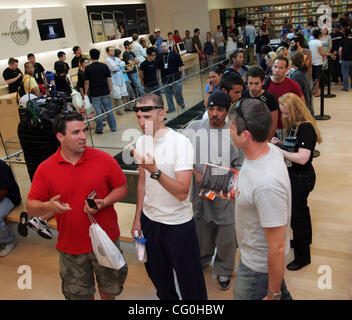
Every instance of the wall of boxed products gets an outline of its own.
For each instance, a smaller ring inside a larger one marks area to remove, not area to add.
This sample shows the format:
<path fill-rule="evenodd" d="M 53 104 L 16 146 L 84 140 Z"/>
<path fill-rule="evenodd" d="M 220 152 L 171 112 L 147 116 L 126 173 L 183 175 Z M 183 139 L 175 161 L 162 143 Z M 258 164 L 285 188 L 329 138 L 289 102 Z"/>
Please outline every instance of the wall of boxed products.
<path fill-rule="evenodd" d="M 352 0 L 324 0 L 319 1 L 293 2 L 269 5 L 245 7 L 229 9 L 220 9 L 220 20 L 221 24 L 226 24 L 229 28 L 231 21 L 252 20 L 256 28 L 261 27 L 263 18 L 265 17 L 271 20 L 275 27 L 277 34 L 281 31 L 286 19 L 295 27 L 300 24 L 304 27 L 310 17 L 316 20 L 321 15 L 317 11 L 321 5 L 326 5 L 330 6 L 332 12 L 341 13 L 347 12 L 352 10 Z"/>

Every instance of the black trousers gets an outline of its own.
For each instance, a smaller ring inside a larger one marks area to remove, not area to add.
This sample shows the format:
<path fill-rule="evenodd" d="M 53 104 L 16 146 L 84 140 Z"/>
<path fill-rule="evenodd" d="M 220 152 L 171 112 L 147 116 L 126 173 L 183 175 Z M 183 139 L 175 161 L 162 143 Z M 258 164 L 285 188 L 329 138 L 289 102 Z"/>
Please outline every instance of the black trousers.
<path fill-rule="evenodd" d="M 175 285 L 173 270 L 175 271 L 182 299 L 185 300 L 206 300 L 207 296 L 206 287 L 203 272 L 200 261 L 200 253 L 198 240 L 196 232 L 195 224 L 193 219 L 186 223 L 178 225 L 168 225 L 152 221 L 142 213 L 141 220 L 141 225 L 144 236 L 146 239 L 147 262 L 145 264 L 146 270 L 157 291 L 157 295 L 160 300 L 179 300 Z"/>
<path fill-rule="evenodd" d="M 331 76 L 332 80 L 330 81 L 337 83 L 339 78 L 342 80 L 341 66 L 339 57 L 337 56 L 335 60 L 331 60 L 330 68 Z"/>
<path fill-rule="evenodd" d="M 310 211 L 307 202 L 309 194 L 314 188 L 316 178 L 313 166 L 309 170 L 297 173 L 289 169 L 289 174 L 291 183 L 292 197 L 291 227 L 293 231 L 294 253 L 296 262 L 300 264 L 310 263 L 311 259 L 310 254 L 310 245 L 312 241 L 312 229 Z"/>

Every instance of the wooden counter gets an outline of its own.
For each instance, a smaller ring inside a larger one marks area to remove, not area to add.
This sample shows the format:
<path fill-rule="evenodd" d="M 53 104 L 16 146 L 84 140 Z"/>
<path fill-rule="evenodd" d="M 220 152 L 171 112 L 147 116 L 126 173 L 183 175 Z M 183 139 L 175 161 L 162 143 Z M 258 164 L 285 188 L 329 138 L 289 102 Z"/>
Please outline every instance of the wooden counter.
<path fill-rule="evenodd" d="M 180 56 L 184 64 L 185 71 L 186 70 L 193 67 L 194 67 L 195 70 L 193 71 L 195 72 L 199 71 L 199 61 L 198 54 L 196 53 L 188 53 Z"/>

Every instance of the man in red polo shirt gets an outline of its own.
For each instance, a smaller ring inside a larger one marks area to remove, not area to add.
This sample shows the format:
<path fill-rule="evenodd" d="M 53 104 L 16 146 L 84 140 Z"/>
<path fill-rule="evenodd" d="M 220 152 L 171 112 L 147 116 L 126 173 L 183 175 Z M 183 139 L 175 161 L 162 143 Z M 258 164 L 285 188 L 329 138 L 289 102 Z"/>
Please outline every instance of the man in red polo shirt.
<path fill-rule="evenodd" d="M 83 121 L 83 117 L 79 113 L 73 112 L 57 118 L 53 125 L 56 136 L 61 146 L 56 153 L 40 164 L 35 173 L 26 204 L 28 214 L 32 216 L 41 216 L 48 213 L 53 213 L 57 221 L 58 237 L 56 248 L 59 252 L 60 258 L 60 273 L 63 293 L 66 299 L 94 299 L 95 287 L 94 272 L 97 280 L 100 294 L 102 299 L 112 299 L 121 293 L 127 274 L 127 264 L 119 270 L 103 267 L 98 264 L 93 251 L 89 234 L 90 222 L 87 213 L 93 214 L 96 221 L 118 248 L 120 232 L 113 204 L 126 196 L 128 192 L 127 180 L 117 162 L 107 153 L 86 146 L 86 126 Z M 90 208 L 85 199 L 95 189 L 97 196 L 95 200 L 98 210 Z"/>
<path fill-rule="evenodd" d="M 289 62 L 287 58 L 282 56 L 278 56 L 275 60 L 272 68 L 273 74 L 270 78 L 270 80 L 266 82 L 264 89 L 275 96 L 277 100 L 283 95 L 291 92 L 296 94 L 302 99 L 304 103 L 306 103 L 301 89 L 298 83 L 291 79 L 286 76 L 289 66 Z M 276 134 L 281 134 L 283 127 L 281 119 L 281 112 L 279 108 L 277 125 L 277 129 L 280 131 Z"/>

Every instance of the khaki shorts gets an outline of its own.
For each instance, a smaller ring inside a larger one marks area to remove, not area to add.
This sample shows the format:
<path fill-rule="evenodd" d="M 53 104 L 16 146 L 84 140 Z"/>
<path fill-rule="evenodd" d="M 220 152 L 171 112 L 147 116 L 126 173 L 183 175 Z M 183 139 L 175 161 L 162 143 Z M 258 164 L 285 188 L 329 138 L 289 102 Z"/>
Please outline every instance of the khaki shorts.
<path fill-rule="evenodd" d="M 115 99 L 121 99 L 121 97 L 129 96 L 128 95 L 127 89 L 125 83 L 124 82 L 121 86 L 114 84 L 112 86 L 112 98 Z"/>
<path fill-rule="evenodd" d="M 92 298 L 95 293 L 95 283 L 94 274 L 95 274 L 99 289 L 104 292 L 113 296 L 118 296 L 122 291 L 127 275 L 128 269 L 127 264 L 119 270 L 117 270 L 105 267 L 99 265 L 93 251 L 85 254 L 72 255 L 59 251 L 60 276 L 62 280 L 62 292 L 67 300 L 87 300 Z M 114 243 L 120 250 L 120 244 L 118 239 Z"/>

